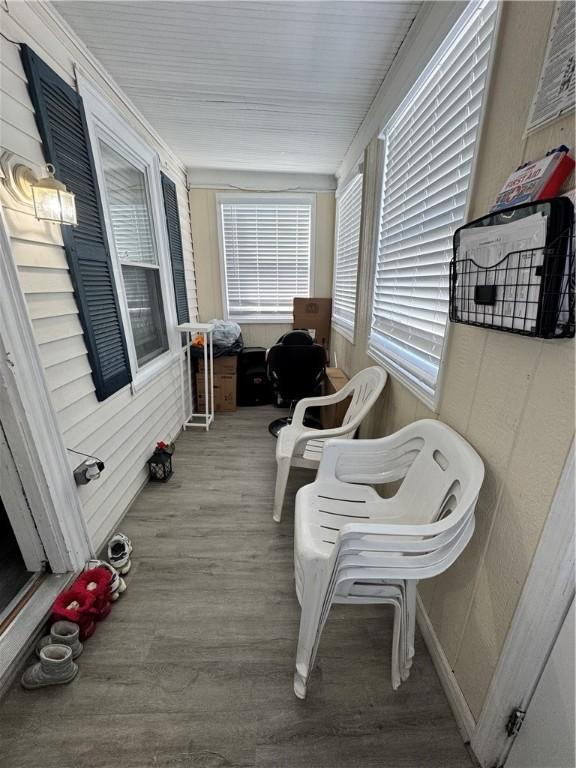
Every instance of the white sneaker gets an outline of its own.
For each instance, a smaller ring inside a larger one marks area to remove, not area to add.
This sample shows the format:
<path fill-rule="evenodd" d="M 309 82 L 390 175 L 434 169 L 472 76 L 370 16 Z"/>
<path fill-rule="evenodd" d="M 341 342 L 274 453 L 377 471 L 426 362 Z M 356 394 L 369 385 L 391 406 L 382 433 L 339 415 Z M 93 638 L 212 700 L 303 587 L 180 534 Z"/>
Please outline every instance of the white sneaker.
<path fill-rule="evenodd" d="M 130 555 L 133 549 L 130 539 L 122 533 L 117 533 L 108 541 L 108 556 L 109 562 L 120 574 L 124 575 L 128 573 L 131 567 Z"/>
<path fill-rule="evenodd" d="M 105 568 L 110 572 L 112 577 L 110 585 L 110 597 L 111 601 L 116 601 L 120 595 L 126 590 L 126 584 L 116 569 L 109 563 L 105 561 L 96 559 L 89 560 L 83 570 L 86 571 L 96 568 Z"/>

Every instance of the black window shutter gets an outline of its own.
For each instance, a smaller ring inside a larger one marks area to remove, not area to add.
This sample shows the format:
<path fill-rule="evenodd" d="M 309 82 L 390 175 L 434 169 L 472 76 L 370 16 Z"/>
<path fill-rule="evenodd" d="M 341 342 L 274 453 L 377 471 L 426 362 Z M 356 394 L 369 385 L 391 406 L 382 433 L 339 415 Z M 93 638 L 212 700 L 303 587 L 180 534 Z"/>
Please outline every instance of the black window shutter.
<path fill-rule="evenodd" d="M 69 190 L 75 193 L 78 225 L 61 227 L 63 239 L 98 400 L 103 400 L 131 382 L 131 373 L 102 211 L 102 207 L 82 99 L 79 94 L 42 61 L 31 49 L 23 44 L 21 53 L 37 124 L 43 144 L 45 160 L 54 165 L 57 178 L 65 183 Z"/>
<path fill-rule="evenodd" d="M 181 231 L 176 188 L 174 182 L 161 172 L 161 178 L 167 227 L 173 277 L 178 324 L 189 322 L 189 313 L 183 254 Z"/>

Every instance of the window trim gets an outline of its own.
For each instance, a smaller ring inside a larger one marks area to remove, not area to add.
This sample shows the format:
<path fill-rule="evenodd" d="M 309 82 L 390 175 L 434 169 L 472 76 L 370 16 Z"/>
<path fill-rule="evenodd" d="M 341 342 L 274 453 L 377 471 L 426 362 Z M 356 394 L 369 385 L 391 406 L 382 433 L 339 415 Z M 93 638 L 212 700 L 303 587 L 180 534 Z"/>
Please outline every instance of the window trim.
<path fill-rule="evenodd" d="M 315 286 L 316 211 L 316 195 L 312 193 L 243 192 L 231 193 L 216 193 L 216 216 L 217 220 L 220 278 L 222 306 L 224 319 L 246 324 L 280 324 L 284 325 L 293 321 L 293 312 L 282 315 L 259 315 L 244 317 L 240 320 L 230 317 L 228 306 L 226 270 L 222 221 L 222 205 L 225 204 L 250 202 L 266 204 L 276 202 L 292 203 L 301 201 L 311 205 L 310 239 L 309 296 L 314 296 Z"/>
<path fill-rule="evenodd" d="M 116 109 L 85 77 L 78 73 L 78 87 L 84 103 L 89 134 L 94 156 L 97 180 L 103 202 L 103 212 L 120 306 L 123 327 L 132 374 L 132 391 L 137 392 L 173 364 L 178 355 L 178 335 L 175 329 L 177 325 L 169 246 L 161 184 L 161 170 L 158 155 L 125 120 Z M 122 274 L 122 261 L 117 253 L 110 218 L 100 147 L 100 139 L 122 156 L 145 175 L 154 244 L 157 254 L 164 316 L 168 346 L 164 352 L 143 365 L 138 364 Z"/>
<path fill-rule="evenodd" d="M 357 267 L 355 288 L 354 322 L 346 322 L 332 314 L 331 325 L 336 331 L 351 343 L 355 343 L 358 307 L 359 273 L 360 269 L 364 222 L 365 178 L 363 162 L 359 161 L 355 165 L 354 169 L 341 186 L 335 192 L 335 215 L 333 261 L 332 292 L 333 306 L 335 296 L 337 272 L 336 268 L 337 262 L 338 231 L 340 214 L 339 207 L 339 200 L 359 176 L 362 176 L 360 211 L 360 223 L 357 258 Z"/>
<path fill-rule="evenodd" d="M 470 3 L 456 20 L 429 58 L 424 64 L 421 71 L 414 81 L 399 99 L 397 104 L 388 115 L 378 131 L 377 190 L 377 204 L 374 210 L 374 219 L 372 223 L 372 257 L 370 267 L 369 317 L 367 326 L 366 353 L 369 358 L 383 367 L 434 413 L 439 413 L 443 390 L 446 357 L 451 335 L 451 323 L 447 317 L 442 349 L 434 392 L 430 394 L 391 359 L 370 346 L 375 285 L 375 276 L 377 267 L 380 227 L 384 189 L 384 175 L 386 144 L 385 134 L 388 126 L 392 124 L 398 111 L 403 108 L 412 89 L 416 87 L 419 79 L 453 30 L 462 24 L 463 15 L 469 12 Z M 475 186 L 479 155 L 486 125 L 487 105 L 492 86 L 494 65 L 500 31 L 503 3 L 488 0 L 484 5 L 495 4 L 495 16 L 477 132 L 472 159 L 466 198 L 463 215 L 463 223 L 468 222 L 473 190 Z M 481 8 L 476 7 L 475 13 L 480 13 Z"/>

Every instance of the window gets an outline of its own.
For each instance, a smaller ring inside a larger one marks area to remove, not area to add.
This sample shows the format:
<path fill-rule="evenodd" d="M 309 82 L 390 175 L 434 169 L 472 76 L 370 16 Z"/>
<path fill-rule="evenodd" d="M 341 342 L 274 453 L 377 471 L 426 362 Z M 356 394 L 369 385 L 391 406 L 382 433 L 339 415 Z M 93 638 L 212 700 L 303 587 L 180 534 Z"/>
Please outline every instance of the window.
<path fill-rule="evenodd" d="M 293 318 L 293 297 L 309 297 L 311 288 L 313 201 L 311 197 L 296 196 L 289 198 L 256 198 L 248 195 L 240 198 L 219 197 L 219 218 L 224 279 L 224 301 L 226 317 L 239 322 L 286 322 Z"/>
<path fill-rule="evenodd" d="M 101 139 L 99 145 L 110 223 L 117 257 L 120 263 L 125 296 L 138 366 L 141 367 L 168 349 L 168 345 L 162 298 L 159 263 L 155 247 L 145 177 L 144 173 Z"/>
<path fill-rule="evenodd" d="M 182 247 L 178 222 L 173 220 L 178 216 L 177 205 L 163 193 L 163 184 L 174 185 L 166 178 L 163 182 L 157 154 L 126 122 L 100 92 L 80 75 L 78 79 L 84 105 L 93 153 L 113 271 L 132 376 L 132 386 L 136 389 L 144 385 L 174 361 L 169 349 L 177 350 L 177 306 L 181 312 L 187 305 L 185 282 L 182 275 L 183 269 Z"/>
<path fill-rule="evenodd" d="M 470 4 L 384 129 L 384 160 L 382 197 L 373 294 L 373 308 L 368 351 L 430 406 L 436 406 L 437 386 L 448 313 L 448 266 L 451 255 L 453 232 L 463 221 L 479 123 L 496 15 L 496 3 Z"/>
<path fill-rule="evenodd" d="M 352 342 L 354 338 L 354 333 L 360 232 L 362 205 L 362 194 L 363 178 L 362 174 L 357 174 L 354 178 L 344 189 L 337 202 L 337 217 L 334 274 L 332 313 L 332 321 L 334 326 Z"/>

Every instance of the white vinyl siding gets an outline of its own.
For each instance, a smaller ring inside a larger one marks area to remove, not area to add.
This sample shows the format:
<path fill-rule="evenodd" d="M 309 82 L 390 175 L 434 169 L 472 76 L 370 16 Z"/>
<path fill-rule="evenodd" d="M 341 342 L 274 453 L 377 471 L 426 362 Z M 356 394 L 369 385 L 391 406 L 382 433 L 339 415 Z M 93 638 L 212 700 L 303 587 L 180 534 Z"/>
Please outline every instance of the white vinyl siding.
<path fill-rule="evenodd" d="M 332 307 L 332 324 L 350 341 L 354 340 L 358 264 L 362 208 L 363 175 L 358 173 L 337 198 L 337 215 L 334 269 L 333 298 Z"/>
<path fill-rule="evenodd" d="M 239 322 L 283 322 L 293 319 L 293 297 L 309 297 L 311 288 L 313 207 L 312 199 L 303 197 L 271 200 L 247 198 L 234 200 L 223 198 L 219 200 L 219 217 L 222 261 L 224 269 L 224 300 L 226 317 Z"/>
<path fill-rule="evenodd" d="M 496 3 L 469 4 L 469 6 L 386 126 L 381 137 L 385 146 L 380 224 L 376 261 L 369 353 L 402 379 L 427 404 L 434 406 L 448 314 L 448 271 L 454 231 L 463 221 L 487 74 L 496 13 Z"/>
<path fill-rule="evenodd" d="M 34 219 L 33 211 L 16 202 L 0 185 L 0 197 L 13 253 L 65 447 L 100 457 L 107 466 L 98 480 L 78 488 L 83 513 L 93 546 L 97 552 L 122 517 L 147 478 L 146 462 L 157 440 L 175 437 L 181 425 L 179 365 L 177 361 L 134 394 L 128 386 L 101 402 L 97 401 L 59 226 Z M 17 46 L 0 39 L 0 94 L 6 107 L 0 118 L 3 148 L 15 154 L 31 167 L 37 169 L 45 162 Z M 93 75 L 94 81 L 106 94 L 107 83 L 96 74 L 82 52 L 63 34 L 55 34 L 42 6 L 22 3 L 10 8 L 10 14 L 0 7 L 0 27 L 9 38 L 27 41 L 49 65 L 73 87 L 75 82 L 72 60 Z M 150 142 L 177 188 L 191 319 L 197 319 L 195 279 L 185 174 L 183 167 L 161 145 L 150 138 Z M 122 114 L 132 126 L 148 137 L 137 113 L 125 109 Z M 78 463 L 78 456 L 70 454 L 71 467 Z"/>

